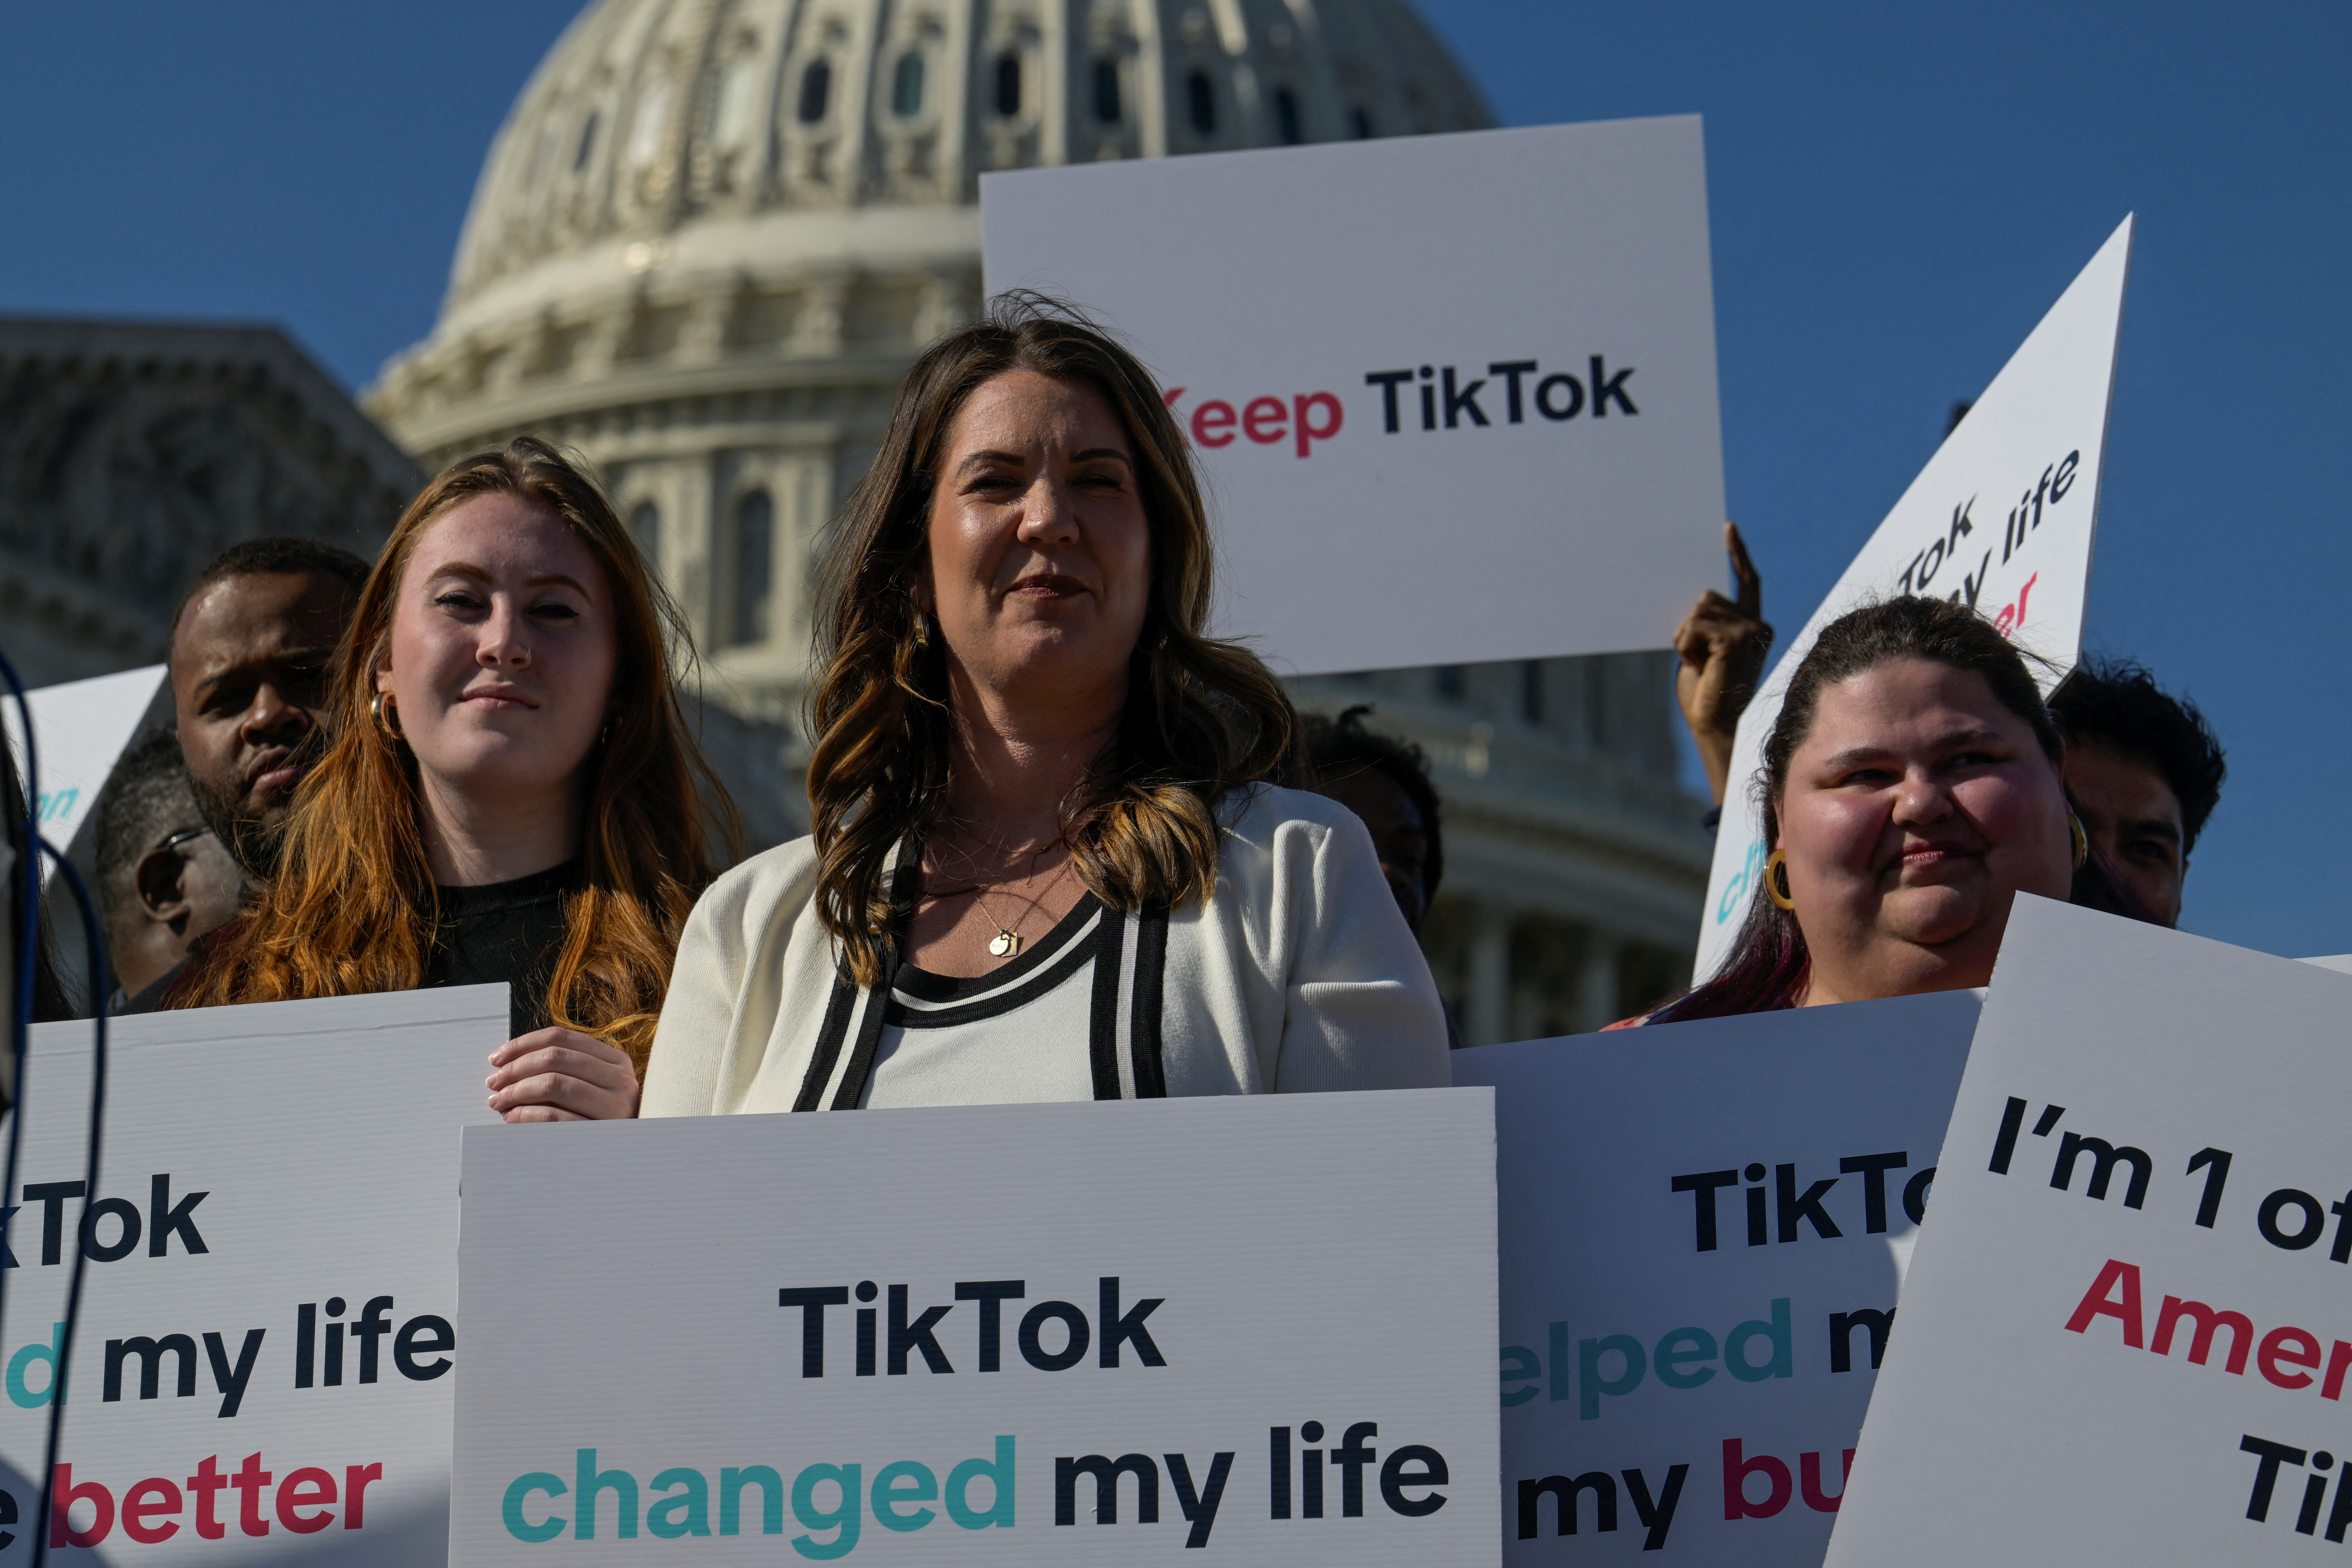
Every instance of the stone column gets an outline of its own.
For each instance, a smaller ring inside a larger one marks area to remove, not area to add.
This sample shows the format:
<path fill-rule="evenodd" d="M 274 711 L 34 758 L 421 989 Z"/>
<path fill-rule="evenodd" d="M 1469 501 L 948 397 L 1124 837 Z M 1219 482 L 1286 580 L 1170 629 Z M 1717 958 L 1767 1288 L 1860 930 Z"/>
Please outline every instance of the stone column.
<path fill-rule="evenodd" d="M 1509 948 L 1511 912 L 1500 905 L 1482 900 L 1475 908 L 1471 938 L 1465 1016 L 1461 1021 L 1465 1047 L 1503 1043 L 1508 1037 L 1510 997 Z"/>

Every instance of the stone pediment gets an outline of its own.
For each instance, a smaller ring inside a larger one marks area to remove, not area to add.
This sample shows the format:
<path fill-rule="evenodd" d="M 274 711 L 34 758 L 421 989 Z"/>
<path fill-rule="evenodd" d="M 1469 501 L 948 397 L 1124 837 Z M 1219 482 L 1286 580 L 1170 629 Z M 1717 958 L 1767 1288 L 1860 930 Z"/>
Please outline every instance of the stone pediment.
<path fill-rule="evenodd" d="M 425 476 L 322 371 L 275 327 L 0 318 L 0 622 L 9 628 L 0 638 L 30 679 L 62 679 L 162 658 L 169 615 L 201 566 L 238 540 L 274 533 L 323 538 L 372 557 Z"/>

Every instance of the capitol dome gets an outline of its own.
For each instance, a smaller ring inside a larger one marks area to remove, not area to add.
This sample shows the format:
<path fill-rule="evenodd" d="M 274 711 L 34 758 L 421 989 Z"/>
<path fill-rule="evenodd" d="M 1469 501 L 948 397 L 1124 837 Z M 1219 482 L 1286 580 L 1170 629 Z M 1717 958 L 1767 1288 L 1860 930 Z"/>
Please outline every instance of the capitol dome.
<path fill-rule="evenodd" d="M 1474 128 L 1491 122 L 1480 95 L 1404 0 L 598 0 L 575 21 L 532 77 L 492 145 L 464 228 L 441 318 L 431 338 L 394 360 L 365 399 L 370 411 L 429 467 L 527 429 L 573 444 L 595 458 L 656 555 L 738 708 L 784 716 L 804 673 L 809 550 L 879 441 L 897 382 L 922 343 L 977 313 L 981 287 L 978 174 L 994 169 Z"/>
<path fill-rule="evenodd" d="M 364 404 L 427 468 L 528 430 L 588 453 L 684 608 L 704 660 L 705 689 L 737 716 L 706 715 L 705 738 L 768 843 L 805 829 L 796 716 L 807 673 L 814 563 L 824 528 L 878 447 L 900 376 L 925 342 L 976 314 L 982 302 L 978 176 L 989 170 L 1483 128 L 1492 121 L 1479 92 L 1404 0 L 597 0 L 566 32 L 522 92 L 489 152 L 464 227 L 440 321 L 427 340 L 392 361 Z M 1685 974 L 1709 858 L 1697 803 L 1677 784 L 1671 653 L 1293 679 L 1300 706 L 1329 711 L 1375 699 L 1378 726 L 1424 747 L 1444 798 L 1446 881 L 1422 936 L 1468 1043 L 1533 1037 L 1604 1023 Z"/>

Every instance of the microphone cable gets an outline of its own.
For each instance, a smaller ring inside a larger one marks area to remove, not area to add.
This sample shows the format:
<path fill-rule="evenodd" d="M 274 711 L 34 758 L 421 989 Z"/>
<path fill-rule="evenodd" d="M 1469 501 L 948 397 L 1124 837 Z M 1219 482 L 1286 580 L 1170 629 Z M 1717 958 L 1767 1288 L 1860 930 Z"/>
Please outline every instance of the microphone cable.
<path fill-rule="evenodd" d="M 32 716 L 25 689 L 12 663 L 0 653 L 0 674 L 17 707 L 25 739 L 26 771 L 26 914 L 12 1028 L 16 1077 L 16 1100 L 4 1165 L 0 1165 L 0 1202 L 15 1191 L 23 1125 L 34 969 L 38 950 L 41 857 L 46 854 L 73 896 L 83 928 L 93 1005 L 91 1076 L 81 1220 L 77 1228 L 62 1331 L 55 1363 L 37 1511 L 28 1523 L 34 1533 L 32 1564 L 44 1564 L 52 1535 L 64 1533 L 65 1519 L 51 1519 L 64 1408 L 85 1283 L 93 1205 L 98 1202 L 108 1070 L 107 1019 L 110 963 L 96 905 L 80 874 L 61 850 L 40 837 L 37 757 Z M 0 1270 L 0 1325 L 5 1325 L 5 1270 Z M 0 1224 L 0 1247 L 6 1244 L 5 1226 Z"/>

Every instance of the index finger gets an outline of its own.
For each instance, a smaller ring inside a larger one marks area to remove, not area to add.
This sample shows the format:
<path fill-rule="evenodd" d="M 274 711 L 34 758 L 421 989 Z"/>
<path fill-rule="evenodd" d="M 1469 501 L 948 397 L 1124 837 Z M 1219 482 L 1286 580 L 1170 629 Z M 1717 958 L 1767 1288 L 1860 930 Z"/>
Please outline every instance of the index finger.
<path fill-rule="evenodd" d="M 1737 587 L 1737 607 L 1742 615 L 1751 619 L 1761 619 L 1761 596 L 1760 575 L 1754 564 L 1736 523 L 1726 521 L 1725 537 Z"/>

